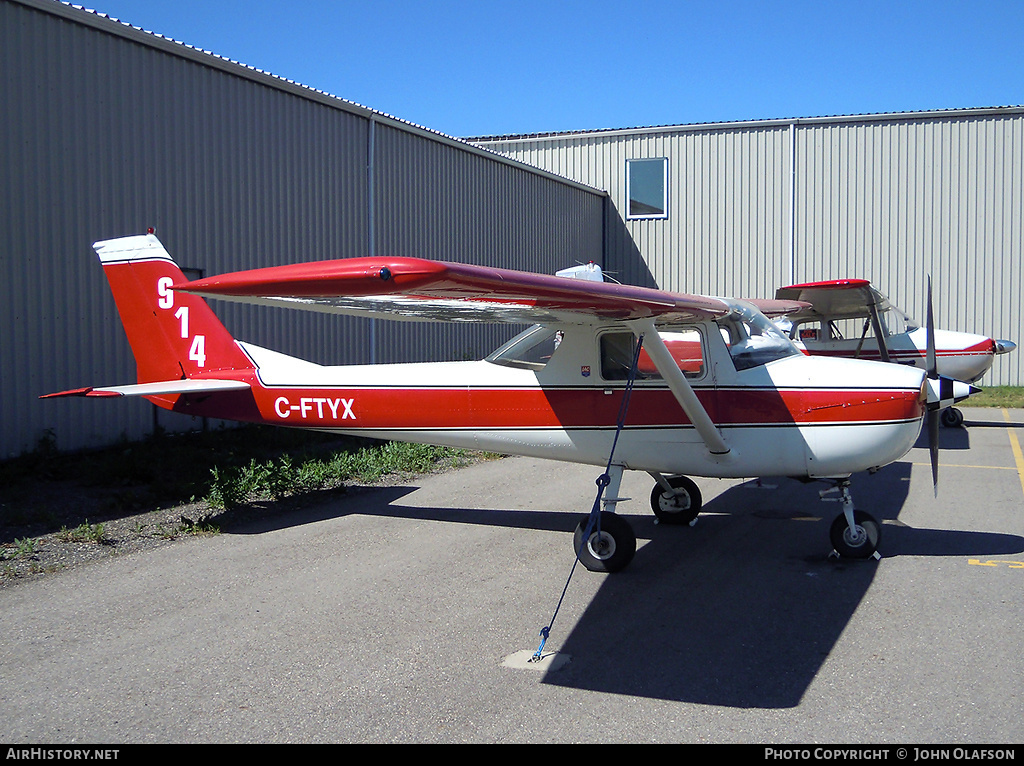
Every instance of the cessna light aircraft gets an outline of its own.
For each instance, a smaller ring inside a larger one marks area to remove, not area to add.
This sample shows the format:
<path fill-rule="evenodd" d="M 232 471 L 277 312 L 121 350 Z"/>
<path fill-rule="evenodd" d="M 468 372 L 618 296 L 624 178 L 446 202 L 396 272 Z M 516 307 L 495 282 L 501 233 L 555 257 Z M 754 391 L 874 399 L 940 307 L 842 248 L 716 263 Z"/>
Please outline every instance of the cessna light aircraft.
<path fill-rule="evenodd" d="M 809 354 L 871 359 L 916 366 L 926 370 L 929 332 L 896 306 L 866 280 L 848 279 L 799 284 L 777 289 L 776 299 L 802 301 L 810 305 L 788 316 L 790 337 Z M 981 335 L 936 329 L 934 336 L 937 371 L 939 375 L 974 384 L 991 368 L 995 356 L 1013 351 L 1017 344 L 1007 340 L 997 340 Z M 942 409 L 941 423 L 953 427 L 963 424 L 963 414 L 955 408 Z"/>
<path fill-rule="evenodd" d="M 579 523 L 573 543 L 583 565 L 594 571 L 614 572 L 626 566 L 635 554 L 636 538 L 629 524 L 613 513 L 624 469 L 645 470 L 655 479 L 650 505 L 658 518 L 667 523 L 692 523 L 701 509 L 701 494 L 689 475 L 730 478 L 781 476 L 828 481 L 844 508 L 830 529 L 834 552 L 851 557 L 871 557 L 878 545 L 879 523 L 852 505 L 849 476 L 899 460 L 914 445 L 925 417 L 947 399 L 969 395 L 969 388 L 915 368 L 867 361 L 806 356 L 766 318 L 802 308 L 802 304 L 778 301 L 747 302 L 674 293 L 596 281 L 592 268 L 581 279 L 403 257 L 364 257 L 273 267 L 187 281 L 156 237 L 152 233 L 95 243 L 137 362 L 138 384 L 78 389 L 47 396 L 142 396 L 162 408 L 194 415 L 484 450 L 602 466 L 603 502 Z M 233 339 L 201 296 L 337 313 L 404 319 L 535 324 L 482 361 L 345 366 L 321 366 Z"/>

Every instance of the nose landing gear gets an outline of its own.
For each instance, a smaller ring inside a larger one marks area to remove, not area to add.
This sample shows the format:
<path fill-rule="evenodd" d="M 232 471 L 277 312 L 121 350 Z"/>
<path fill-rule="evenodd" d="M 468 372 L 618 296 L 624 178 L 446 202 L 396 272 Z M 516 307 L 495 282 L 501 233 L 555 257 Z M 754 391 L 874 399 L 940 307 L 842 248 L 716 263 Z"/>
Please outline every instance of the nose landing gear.
<path fill-rule="evenodd" d="M 659 522 L 670 524 L 694 524 L 702 507 L 702 497 L 697 484 L 687 477 L 681 475 L 665 477 L 660 474 L 649 473 L 657 481 L 651 493 L 651 507 Z"/>
<path fill-rule="evenodd" d="M 854 509 L 852 498 L 849 490 L 850 484 L 848 478 L 837 482 L 835 487 L 820 493 L 823 500 L 834 500 L 825 496 L 832 493 L 839 493 L 838 501 L 842 503 L 843 511 L 833 522 L 830 528 L 830 538 L 833 548 L 833 555 L 842 557 L 863 559 L 870 558 L 880 559 L 877 549 L 880 541 L 880 525 L 874 517 L 863 511 Z"/>

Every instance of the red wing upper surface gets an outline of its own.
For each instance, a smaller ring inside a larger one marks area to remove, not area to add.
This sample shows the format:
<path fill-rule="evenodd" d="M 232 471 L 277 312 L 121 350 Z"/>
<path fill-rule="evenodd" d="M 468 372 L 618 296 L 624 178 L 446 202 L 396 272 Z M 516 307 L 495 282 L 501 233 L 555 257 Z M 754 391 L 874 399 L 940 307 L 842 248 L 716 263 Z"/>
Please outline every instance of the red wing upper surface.
<path fill-rule="evenodd" d="M 654 318 L 661 324 L 714 317 L 730 312 L 729 301 L 701 296 L 671 293 L 654 289 L 454 263 L 399 257 L 365 257 L 280 266 L 226 274 L 173 286 L 177 290 L 236 301 L 275 304 L 333 313 L 386 315 L 391 318 L 448 321 L 591 324 L 595 322 Z M 778 301 L 760 302 L 769 309 L 783 307 Z M 783 304 L 792 311 L 793 303 Z"/>

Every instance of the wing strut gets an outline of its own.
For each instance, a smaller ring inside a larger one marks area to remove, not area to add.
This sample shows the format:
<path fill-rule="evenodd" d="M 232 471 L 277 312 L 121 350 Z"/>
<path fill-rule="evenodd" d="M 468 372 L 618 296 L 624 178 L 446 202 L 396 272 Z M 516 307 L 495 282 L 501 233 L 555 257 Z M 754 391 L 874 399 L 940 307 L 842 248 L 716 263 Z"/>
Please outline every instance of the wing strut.
<path fill-rule="evenodd" d="M 644 334 L 645 349 L 687 416 L 693 424 L 711 454 L 724 455 L 730 453 L 730 448 L 724 440 L 669 351 L 655 327 L 652 319 L 645 319 L 636 322 L 637 327 L 633 332 L 638 336 Z"/>
<path fill-rule="evenodd" d="M 877 340 L 878 349 L 882 362 L 891 362 L 886 341 L 879 315 L 877 303 L 872 299 L 868 306 L 870 314 L 870 320 L 874 330 Z"/>

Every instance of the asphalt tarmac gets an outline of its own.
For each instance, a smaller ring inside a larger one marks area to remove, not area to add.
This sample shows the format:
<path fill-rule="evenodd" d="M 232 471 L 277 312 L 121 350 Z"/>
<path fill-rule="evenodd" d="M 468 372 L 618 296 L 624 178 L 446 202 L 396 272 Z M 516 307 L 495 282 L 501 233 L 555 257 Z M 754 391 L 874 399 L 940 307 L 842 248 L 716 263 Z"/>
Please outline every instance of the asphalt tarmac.
<path fill-rule="evenodd" d="M 653 481 L 645 473 L 626 473 L 619 512 L 635 528 L 640 548 L 628 569 L 610 576 L 573 568 L 572 532 L 594 501 L 600 469 L 519 458 L 486 462 L 401 487 L 362 491 L 235 533 L 186 541 L 143 554 L 118 557 L 0 590 L 0 742 L 39 744 L 375 742 L 380 743 L 639 743 L 1008 744 L 1024 742 L 1024 598 L 1024 410 L 966 409 L 966 430 L 941 429 L 940 493 L 934 498 L 926 444 L 877 474 L 854 476 L 854 500 L 882 521 L 881 560 L 831 559 L 827 528 L 840 508 L 817 497 L 823 486 L 776 478 L 748 482 L 698 479 L 706 507 L 695 527 L 656 525 L 648 503 Z M 523 662 L 540 647 L 540 630 L 551 624 L 543 663 Z"/>

